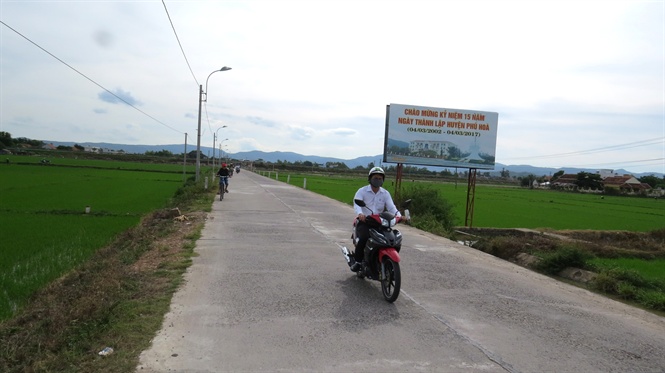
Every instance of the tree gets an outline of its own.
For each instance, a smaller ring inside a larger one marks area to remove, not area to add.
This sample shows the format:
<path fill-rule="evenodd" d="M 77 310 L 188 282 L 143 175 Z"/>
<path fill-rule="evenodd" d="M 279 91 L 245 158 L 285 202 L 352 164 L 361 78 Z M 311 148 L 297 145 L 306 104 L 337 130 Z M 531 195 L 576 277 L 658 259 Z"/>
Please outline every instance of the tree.
<path fill-rule="evenodd" d="M 600 175 L 586 172 L 581 172 L 577 174 L 577 179 L 576 184 L 579 188 L 590 189 L 602 189 L 603 185 L 602 183 L 602 179 Z"/>
<path fill-rule="evenodd" d="M 0 131 L 0 145 L 2 145 L 4 147 L 9 147 L 13 146 L 13 141 L 10 133 L 2 131 Z"/>
<path fill-rule="evenodd" d="M 535 188 L 534 187 L 534 181 L 536 180 L 536 176 L 532 174 L 527 175 L 529 176 L 517 178 L 519 179 L 521 187 L 527 187 L 531 189 Z"/>
<path fill-rule="evenodd" d="M 650 185 L 653 188 L 661 187 L 665 187 L 665 176 L 662 177 L 664 178 L 659 178 L 656 176 L 652 174 L 653 175 L 643 176 L 638 178 L 638 179 L 641 183 L 645 183 Z"/>
<path fill-rule="evenodd" d="M 197 154 L 197 151 L 195 150 L 188 152 L 187 157 L 188 159 L 191 158 L 195 159 Z M 200 160 L 205 159 L 209 158 L 202 153 L 203 152 L 199 152 L 199 158 Z"/>
<path fill-rule="evenodd" d="M 24 144 L 28 145 L 32 147 L 38 147 L 43 146 L 43 142 L 40 140 L 34 140 L 24 137 L 19 137 L 12 141 L 15 143 L 20 144 Z"/>
<path fill-rule="evenodd" d="M 448 155 L 450 159 L 458 159 L 462 158 L 462 153 L 460 149 L 458 147 L 454 146 L 450 146 L 448 149 Z"/>
<path fill-rule="evenodd" d="M 156 152 L 154 151 L 146 151 L 145 154 L 150 156 L 165 157 L 172 157 L 173 155 L 173 153 L 167 150 L 163 149 L 161 150 Z"/>
<path fill-rule="evenodd" d="M 565 171 L 561 170 L 553 174 L 552 177 L 551 181 L 554 181 L 560 177 L 565 174 Z"/>
<path fill-rule="evenodd" d="M 347 170 L 349 169 L 347 165 L 343 162 L 326 162 L 326 168 L 331 168 L 341 170 Z"/>

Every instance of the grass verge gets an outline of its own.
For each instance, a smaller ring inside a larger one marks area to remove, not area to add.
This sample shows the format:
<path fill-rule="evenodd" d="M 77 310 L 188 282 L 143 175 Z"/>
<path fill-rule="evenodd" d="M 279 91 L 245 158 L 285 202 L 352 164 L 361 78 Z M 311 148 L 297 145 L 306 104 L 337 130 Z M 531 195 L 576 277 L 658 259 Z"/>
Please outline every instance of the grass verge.
<path fill-rule="evenodd" d="M 170 304 L 172 296 L 182 281 L 182 275 L 191 262 L 194 247 L 205 221 L 206 211 L 210 211 L 213 194 L 190 181 L 177 192 L 170 207 L 143 217 L 140 224 L 118 236 L 113 242 L 97 251 L 92 258 L 33 295 L 27 305 L 14 317 L 0 324 L 0 372 L 79 372 L 83 371 L 126 372 L 135 370 L 140 352 L 148 347 L 153 336 L 159 329 Z M 174 221 L 171 208 L 177 207 L 189 219 L 185 221 Z M 113 347 L 114 353 L 108 356 L 101 356 L 97 353 L 106 347 Z"/>
<path fill-rule="evenodd" d="M 516 230 L 499 230 L 465 229 L 466 233 L 473 234 L 475 238 L 472 247 L 507 260 L 514 261 L 518 254 L 523 253 L 534 255 L 541 259 L 531 268 L 547 275 L 556 276 L 565 268 L 571 267 L 588 270 L 597 274 L 588 284 L 576 284 L 613 298 L 661 314 L 665 314 L 665 274 L 663 270 L 665 262 L 665 229 L 639 233 L 633 232 L 560 231 L 556 235 Z"/>

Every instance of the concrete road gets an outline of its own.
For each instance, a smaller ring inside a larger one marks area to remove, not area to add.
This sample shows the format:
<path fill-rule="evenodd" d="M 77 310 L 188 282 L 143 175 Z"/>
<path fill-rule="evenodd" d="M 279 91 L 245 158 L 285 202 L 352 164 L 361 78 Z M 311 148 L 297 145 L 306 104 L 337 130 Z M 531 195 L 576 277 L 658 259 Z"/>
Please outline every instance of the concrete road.
<path fill-rule="evenodd" d="M 250 371 L 330 372 L 665 372 L 665 319 L 543 276 L 454 242 L 402 225 L 405 240 L 401 251 L 402 293 L 393 305 L 383 300 L 379 282 L 358 279 L 350 272 L 340 252 L 340 246 L 350 246 L 350 229 L 354 213 L 351 206 L 244 170 L 231 179 L 230 192 L 223 201 L 216 201 L 196 248 L 198 255 L 186 274 L 186 283 L 176 294 L 162 328 L 149 349 L 141 354 L 138 372 L 227 372 Z"/>

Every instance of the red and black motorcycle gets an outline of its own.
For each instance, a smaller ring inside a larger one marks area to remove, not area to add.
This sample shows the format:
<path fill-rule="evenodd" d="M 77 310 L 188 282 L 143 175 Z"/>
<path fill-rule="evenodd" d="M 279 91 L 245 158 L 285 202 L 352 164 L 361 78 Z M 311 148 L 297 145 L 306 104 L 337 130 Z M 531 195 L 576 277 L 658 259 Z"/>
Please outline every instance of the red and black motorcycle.
<path fill-rule="evenodd" d="M 401 232 L 394 228 L 399 221 L 407 219 L 398 217 L 387 211 L 377 214 L 370 210 L 371 214 L 366 217 L 365 222 L 369 227 L 369 237 L 365 249 L 365 258 L 356 274 L 360 278 L 365 278 L 380 281 L 384 298 L 389 302 L 393 302 L 398 298 L 401 284 L 400 259 L 399 252 L 401 248 L 402 238 Z M 352 266 L 355 262 L 354 258 L 346 247 L 341 247 L 342 252 L 349 266 Z M 355 250 L 362 249 L 357 247 L 356 228 L 359 220 L 355 219 L 353 226 L 352 238 Z M 353 200 L 358 206 L 368 208 L 363 200 Z M 404 213 L 408 220 L 409 213 L 407 209 Z M 406 207 L 410 200 L 404 202 Z"/>

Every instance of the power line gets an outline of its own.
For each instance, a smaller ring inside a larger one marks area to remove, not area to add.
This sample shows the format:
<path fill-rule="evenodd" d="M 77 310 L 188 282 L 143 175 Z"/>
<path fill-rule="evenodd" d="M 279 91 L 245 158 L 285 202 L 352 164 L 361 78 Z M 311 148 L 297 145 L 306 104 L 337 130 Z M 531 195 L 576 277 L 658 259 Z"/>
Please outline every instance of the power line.
<path fill-rule="evenodd" d="M 623 161 L 606 163 L 602 163 L 583 165 L 569 166 L 572 167 L 582 167 L 599 166 L 614 165 L 621 164 L 634 163 L 655 162 L 659 162 L 657 163 L 653 163 L 654 165 L 658 164 L 659 165 L 664 165 L 663 161 L 665 161 L 665 158 L 656 158 L 654 159 L 635 160 L 629 161 Z M 651 163 L 647 164 L 651 166 Z M 641 166 L 643 165 L 638 165 Z"/>
<path fill-rule="evenodd" d="M 661 138 L 656 138 L 638 141 L 629 143 L 614 145 L 586 150 L 555 154 L 538 156 L 519 157 L 509 158 L 507 159 L 533 159 L 554 158 L 563 157 L 584 155 L 610 151 L 623 150 L 631 148 L 643 146 L 654 145 L 665 141 L 665 137 L 659 137 Z"/>
<path fill-rule="evenodd" d="M 74 71 L 86 79 L 123 102 L 138 111 L 162 125 L 166 127 L 179 133 L 183 134 L 184 133 L 164 123 L 147 113 L 133 105 L 121 97 L 117 95 L 92 79 L 87 76 L 62 60 L 25 36 L 16 30 L 11 27 L 3 21 L 0 20 L 2 24 L 32 44 Z"/>
<path fill-rule="evenodd" d="M 162 0 L 163 5 L 170 23 L 182 53 L 184 58 L 191 73 L 196 83 L 197 87 L 201 86 L 200 85 L 197 80 L 189 63 L 183 48 L 176 31 L 165 3 L 164 0 Z"/>

